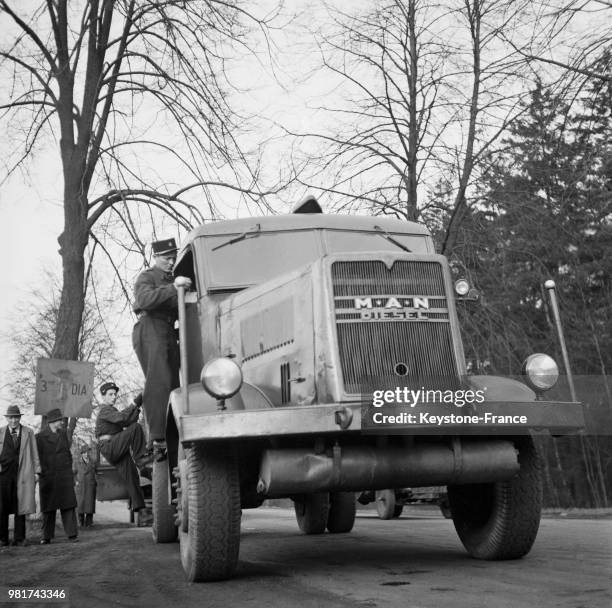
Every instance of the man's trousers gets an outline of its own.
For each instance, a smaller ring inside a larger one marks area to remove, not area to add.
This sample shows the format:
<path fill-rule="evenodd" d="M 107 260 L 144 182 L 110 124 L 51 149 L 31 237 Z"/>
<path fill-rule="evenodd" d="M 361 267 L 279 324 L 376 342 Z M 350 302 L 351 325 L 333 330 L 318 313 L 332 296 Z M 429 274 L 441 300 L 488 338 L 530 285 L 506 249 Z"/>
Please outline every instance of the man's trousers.
<path fill-rule="evenodd" d="M 26 530 L 26 515 L 20 515 L 14 514 L 14 535 L 13 540 L 17 542 L 25 540 Z M 4 511 L 0 512 L 0 541 L 9 542 L 8 535 L 9 513 Z"/>
<path fill-rule="evenodd" d="M 69 538 L 75 538 L 77 535 L 77 527 L 76 510 L 74 507 L 60 510 L 65 535 Z M 42 538 L 45 540 L 50 540 L 54 538 L 55 534 L 56 510 L 43 512 L 42 529 Z"/>
<path fill-rule="evenodd" d="M 133 458 L 138 459 L 145 450 L 145 440 L 142 428 L 138 423 L 134 422 L 119 433 L 113 435 L 107 440 L 100 442 L 100 452 L 109 463 L 117 468 L 119 474 L 126 483 L 131 503 L 131 509 L 138 510 L 145 506 L 144 496 L 140 484 L 140 478 Z"/>
<path fill-rule="evenodd" d="M 165 320 L 146 315 L 142 317 L 134 326 L 132 337 L 133 346 L 145 376 L 145 382 L 143 394 L 143 404 L 150 440 L 165 440 L 166 414 L 170 392 L 179 386 L 179 370 L 180 358 L 179 349 L 173 324 Z"/>

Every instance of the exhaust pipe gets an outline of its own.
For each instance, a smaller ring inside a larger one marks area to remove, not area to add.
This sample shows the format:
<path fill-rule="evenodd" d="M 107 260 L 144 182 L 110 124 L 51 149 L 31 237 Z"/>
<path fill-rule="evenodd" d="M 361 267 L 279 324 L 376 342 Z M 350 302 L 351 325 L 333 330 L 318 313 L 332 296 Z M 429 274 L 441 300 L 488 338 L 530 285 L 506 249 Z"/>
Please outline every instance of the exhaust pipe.
<path fill-rule="evenodd" d="M 399 447 L 335 446 L 330 453 L 315 453 L 308 449 L 271 449 L 264 452 L 260 468 L 259 482 L 257 488 L 259 494 L 267 497 L 327 491 L 354 491 L 437 485 L 487 483 L 511 479 L 519 470 L 517 452 L 513 444 L 505 440 L 492 440 L 462 443 L 457 439 L 451 444 L 427 444 L 403 448 Z"/>

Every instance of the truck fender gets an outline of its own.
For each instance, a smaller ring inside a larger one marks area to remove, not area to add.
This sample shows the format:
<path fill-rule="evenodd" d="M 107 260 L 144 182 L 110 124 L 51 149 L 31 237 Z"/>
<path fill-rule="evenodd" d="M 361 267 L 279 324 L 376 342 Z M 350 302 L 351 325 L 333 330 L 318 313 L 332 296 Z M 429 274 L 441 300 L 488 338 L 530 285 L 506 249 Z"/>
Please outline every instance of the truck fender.
<path fill-rule="evenodd" d="M 534 391 L 521 381 L 512 378 L 484 375 L 475 375 L 466 377 L 471 389 L 484 391 L 485 401 L 501 402 L 499 401 L 528 402 L 536 401 L 536 395 Z"/>

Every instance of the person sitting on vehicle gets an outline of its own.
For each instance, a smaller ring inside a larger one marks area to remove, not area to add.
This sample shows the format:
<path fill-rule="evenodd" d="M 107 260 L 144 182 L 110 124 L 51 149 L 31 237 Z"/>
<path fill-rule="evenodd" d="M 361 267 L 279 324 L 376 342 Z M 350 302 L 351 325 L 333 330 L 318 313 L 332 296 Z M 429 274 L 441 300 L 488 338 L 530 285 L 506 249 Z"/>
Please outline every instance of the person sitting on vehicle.
<path fill-rule="evenodd" d="M 142 404 L 142 394 L 137 395 L 131 405 L 122 411 L 117 410 L 115 406 L 119 388 L 114 382 L 107 382 L 101 385 L 100 390 L 104 402 L 98 413 L 95 432 L 99 442 L 100 452 L 109 463 L 116 467 L 122 479 L 126 482 L 132 510 L 137 511 L 145 507 L 144 496 L 140 486 L 138 468 L 142 468 L 151 462 L 152 458 L 147 454 L 144 432 L 138 421 Z"/>

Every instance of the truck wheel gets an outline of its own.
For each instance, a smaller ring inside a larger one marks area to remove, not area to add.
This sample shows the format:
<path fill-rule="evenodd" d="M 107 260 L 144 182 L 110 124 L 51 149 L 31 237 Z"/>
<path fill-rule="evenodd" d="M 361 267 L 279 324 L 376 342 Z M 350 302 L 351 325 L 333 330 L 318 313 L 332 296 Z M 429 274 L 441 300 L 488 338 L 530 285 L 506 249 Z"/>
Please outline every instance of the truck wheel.
<path fill-rule="evenodd" d="M 177 529 L 175 525 L 175 511 L 174 507 L 169 500 L 169 481 L 168 462 L 153 462 L 152 487 L 152 509 L 153 513 L 152 534 L 155 543 L 167 543 L 174 542 L 177 538 Z"/>
<path fill-rule="evenodd" d="M 394 515 L 396 505 L 395 492 L 396 491 L 389 489 L 385 490 L 376 491 L 376 507 L 379 518 L 386 520 L 391 519 Z"/>
<path fill-rule="evenodd" d="M 393 514 L 393 518 L 399 518 L 401 515 L 403 511 L 403 506 L 405 505 L 397 504 L 396 504 L 394 508 Z"/>
<path fill-rule="evenodd" d="M 509 481 L 493 483 L 448 486 L 448 497 L 454 524 L 460 539 L 470 555 L 478 559 L 495 560 L 517 559 L 527 554 L 535 541 L 540 521 L 542 498 L 541 463 L 531 437 L 521 437 L 513 439 L 517 449 L 520 468 L 519 473 Z"/>
<path fill-rule="evenodd" d="M 301 531 L 306 534 L 320 534 L 324 533 L 327 523 L 330 506 L 330 500 L 329 493 L 316 493 L 303 495 L 296 497 L 294 504 L 297 522 Z"/>
<path fill-rule="evenodd" d="M 356 500 L 354 492 L 335 492 L 330 494 L 330 506 L 327 521 L 327 528 L 330 533 L 346 533 L 351 531 L 354 525 L 356 514 Z"/>
<path fill-rule="evenodd" d="M 184 469 L 184 475 L 178 475 L 180 484 L 183 480 L 186 488 L 181 485 L 177 507 L 177 520 L 179 533 L 181 561 L 188 581 L 193 582 L 222 580 L 231 577 L 237 565 L 240 540 L 240 523 L 241 515 L 238 471 L 233 452 L 227 447 L 212 447 L 196 444 L 185 450 L 185 461 L 179 465 L 179 469 Z"/>
<path fill-rule="evenodd" d="M 439 506 L 441 513 L 445 519 L 451 519 L 452 517 L 448 496 L 446 494 L 439 500 Z"/>

